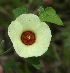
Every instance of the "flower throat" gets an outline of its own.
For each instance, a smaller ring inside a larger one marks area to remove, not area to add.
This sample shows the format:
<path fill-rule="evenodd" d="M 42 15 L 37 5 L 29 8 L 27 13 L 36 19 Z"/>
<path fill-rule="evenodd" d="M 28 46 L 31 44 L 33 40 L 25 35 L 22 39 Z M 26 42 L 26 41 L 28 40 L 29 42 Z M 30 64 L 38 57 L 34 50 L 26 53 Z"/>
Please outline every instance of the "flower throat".
<path fill-rule="evenodd" d="M 31 45 L 35 42 L 36 38 L 34 33 L 31 31 L 26 31 L 22 33 L 21 37 L 21 41 L 26 45 Z"/>

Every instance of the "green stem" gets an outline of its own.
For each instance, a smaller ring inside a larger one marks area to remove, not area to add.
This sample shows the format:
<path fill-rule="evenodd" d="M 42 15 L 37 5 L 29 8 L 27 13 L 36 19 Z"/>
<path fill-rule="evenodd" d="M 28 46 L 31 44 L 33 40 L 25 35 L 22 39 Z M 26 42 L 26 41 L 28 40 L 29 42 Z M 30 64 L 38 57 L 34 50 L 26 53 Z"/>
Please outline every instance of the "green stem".
<path fill-rule="evenodd" d="M 1 56 L 2 56 L 8 53 L 12 50 L 12 47 L 0 55 Z"/>

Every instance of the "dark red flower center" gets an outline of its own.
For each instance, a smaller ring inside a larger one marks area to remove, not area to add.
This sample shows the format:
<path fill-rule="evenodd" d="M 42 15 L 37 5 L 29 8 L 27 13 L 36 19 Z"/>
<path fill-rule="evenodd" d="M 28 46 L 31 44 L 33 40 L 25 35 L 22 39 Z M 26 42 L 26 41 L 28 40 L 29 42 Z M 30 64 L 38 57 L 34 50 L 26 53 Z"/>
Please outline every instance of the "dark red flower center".
<path fill-rule="evenodd" d="M 26 45 L 31 45 L 35 42 L 36 38 L 34 33 L 31 31 L 26 31 L 22 33 L 21 37 L 21 41 Z"/>

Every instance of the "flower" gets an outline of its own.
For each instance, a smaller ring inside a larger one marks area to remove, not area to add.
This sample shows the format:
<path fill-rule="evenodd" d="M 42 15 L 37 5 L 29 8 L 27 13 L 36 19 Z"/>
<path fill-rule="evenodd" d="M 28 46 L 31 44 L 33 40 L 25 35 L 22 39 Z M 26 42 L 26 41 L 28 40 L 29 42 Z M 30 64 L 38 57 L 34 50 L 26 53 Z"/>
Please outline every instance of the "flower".
<path fill-rule="evenodd" d="M 21 57 L 22 57 L 26 58 L 35 56 L 36 57 L 43 55 L 48 49 L 51 39 L 51 31 L 49 27 L 45 22 L 41 22 L 38 16 L 33 14 L 24 14 L 20 15 L 20 16 L 15 19 L 17 20 L 12 21 L 8 28 L 8 34 L 13 44 L 13 46 L 17 54 Z"/>

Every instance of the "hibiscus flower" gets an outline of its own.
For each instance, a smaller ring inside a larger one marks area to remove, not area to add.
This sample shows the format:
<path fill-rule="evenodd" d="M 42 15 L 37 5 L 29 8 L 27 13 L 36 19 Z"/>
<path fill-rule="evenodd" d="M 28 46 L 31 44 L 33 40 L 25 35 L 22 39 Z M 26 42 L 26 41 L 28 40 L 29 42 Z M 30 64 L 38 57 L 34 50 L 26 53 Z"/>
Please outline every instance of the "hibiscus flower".
<path fill-rule="evenodd" d="M 41 22 L 41 21 L 37 15 L 31 14 L 24 14 L 20 15 L 20 16 L 15 19 L 17 20 L 12 21 L 8 28 L 8 34 L 13 44 L 13 46 L 17 54 L 21 57 L 27 58 L 30 57 L 35 57 L 33 56 L 37 57 L 43 55 L 48 49 L 51 39 L 51 31 L 49 27 L 45 22 Z"/>

